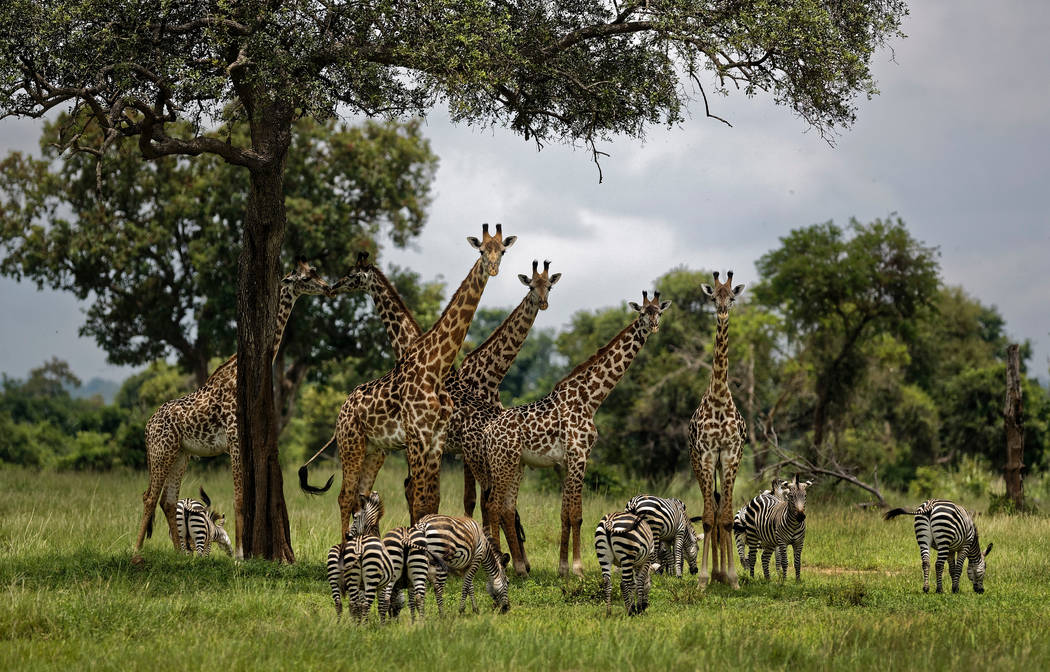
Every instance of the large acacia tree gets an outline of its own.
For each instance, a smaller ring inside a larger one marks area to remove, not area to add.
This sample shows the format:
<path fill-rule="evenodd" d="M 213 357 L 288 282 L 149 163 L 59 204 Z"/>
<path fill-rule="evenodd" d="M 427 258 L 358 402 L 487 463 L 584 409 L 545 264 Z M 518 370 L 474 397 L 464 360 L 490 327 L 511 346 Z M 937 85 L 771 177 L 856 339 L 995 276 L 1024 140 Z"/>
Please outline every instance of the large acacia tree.
<path fill-rule="evenodd" d="M 706 95 L 702 85 L 748 94 L 765 91 L 823 133 L 853 122 L 856 96 L 875 93 L 869 66 L 874 50 L 897 31 L 906 7 L 902 0 L 789 0 L 780 3 L 684 0 L 570 0 L 566 2 L 458 0 L 344 2 L 340 0 L 244 0 L 236 3 L 198 0 L 10 0 L 0 8 L 0 113 L 38 117 L 64 105 L 88 110 L 101 132 L 98 145 L 81 144 L 81 128 L 70 128 L 62 143 L 77 150 L 103 154 L 120 137 L 136 137 L 143 158 L 211 153 L 249 172 L 238 274 L 239 434 L 243 445 L 248 526 L 242 545 L 248 554 L 292 560 L 281 482 L 267 353 L 273 340 L 279 257 L 285 227 L 284 180 L 293 121 L 300 116 L 329 117 L 340 108 L 368 114 L 421 113 L 442 101 L 457 121 L 504 125 L 538 143 L 557 141 L 588 144 L 598 156 L 597 142 L 616 134 L 641 136 L 650 124 L 681 122 L 690 98 Z M 250 139 L 241 145 L 209 132 L 220 120 L 241 119 L 250 127 Z M 175 131 L 180 120 L 192 123 L 189 133 Z"/>

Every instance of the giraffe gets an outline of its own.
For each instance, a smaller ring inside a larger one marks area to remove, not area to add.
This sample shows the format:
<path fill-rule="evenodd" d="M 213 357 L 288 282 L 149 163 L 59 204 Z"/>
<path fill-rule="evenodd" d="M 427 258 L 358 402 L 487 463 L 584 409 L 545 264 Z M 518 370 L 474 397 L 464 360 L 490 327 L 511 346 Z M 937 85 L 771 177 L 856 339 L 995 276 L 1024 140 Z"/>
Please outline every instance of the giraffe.
<path fill-rule="evenodd" d="M 237 373 L 237 357 L 236 353 L 214 371 L 202 387 L 188 395 L 165 403 L 151 416 L 146 425 L 146 459 L 150 477 L 148 486 L 143 495 L 144 513 L 133 549 L 133 561 L 141 562 L 140 550 L 146 536 L 151 536 L 153 519 L 158 501 L 168 521 L 169 533 L 176 548 L 180 548 L 175 517 L 179 489 L 190 455 L 207 457 L 229 452 L 233 476 L 236 535 L 236 558 L 243 558 L 242 537 L 244 526 L 243 495 L 237 425 L 236 383 Z M 302 294 L 323 295 L 329 291 L 329 286 L 313 267 L 300 260 L 295 270 L 283 278 L 280 289 L 272 361 L 276 358 L 294 303 Z"/>
<path fill-rule="evenodd" d="M 407 350 L 390 372 L 380 378 L 358 386 L 346 399 L 338 417 L 335 435 L 342 467 L 343 483 L 338 497 L 343 535 L 347 532 L 360 495 L 369 493 L 388 451 L 405 446 L 412 486 L 409 508 L 413 523 L 425 514 L 437 512 L 440 496 L 438 474 L 445 430 L 452 412 L 452 400 L 443 383 L 461 346 L 489 277 L 497 275 L 503 254 L 516 240 L 516 236 L 503 237 L 501 225 L 497 224 L 494 236 L 484 224 L 482 241 L 470 236 L 467 241 L 480 252 L 480 256 L 432 328 L 410 343 Z M 306 483 L 306 472 L 300 469 L 300 486 L 310 492 L 324 492 L 328 486 L 313 488 Z"/>
<path fill-rule="evenodd" d="M 536 402 L 504 410 L 483 428 L 484 439 L 480 446 L 466 444 L 464 453 L 483 489 L 489 491 L 490 528 L 493 539 L 498 541 L 500 526 L 504 530 L 517 575 L 527 575 L 529 567 L 520 545 L 514 523 L 517 494 L 525 465 L 541 468 L 556 468 L 563 478 L 559 575 L 568 576 L 568 545 L 571 531 L 573 539 L 573 572 L 581 577 L 580 528 L 582 521 L 582 488 L 587 459 L 597 436 L 593 415 L 621 379 L 651 333 L 658 331 L 660 316 L 670 305 L 670 301 L 661 302 L 657 292 L 651 301 L 643 291 L 643 305 L 630 302 L 630 307 L 640 314 L 614 338 L 560 381 L 549 394 Z"/>
<path fill-rule="evenodd" d="M 481 428 L 503 410 L 499 394 L 499 386 L 520 350 L 540 310 L 547 310 L 550 289 L 560 280 L 561 273 L 549 274 L 550 261 L 545 260 L 542 273 L 538 268 L 539 260 L 533 260 L 531 277 L 520 273 L 517 279 L 530 290 L 521 302 L 483 343 L 466 355 L 461 364 L 446 377 L 445 384 L 454 401 L 454 408 L 448 429 L 444 451 L 449 454 L 461 454 L 467 441 L 481 442 Z M 468 463 L 464 459 L 464 513 L 472 517 L 476 501 L 475 477 Z M 485 504 L 483 495 L 483 523 L 485 519 Z"/>
<path fill-rule="evenodd" d="M 743 284 L 731 287 L 733 272 L 728 270 L 726 283 L 719 282 L 719 272 L 714 272 L 714 287 L 703 283 L 700 290 L 715 302 L 717 324 L 711 381 L 690 421 L 691 464 L 704 498 L 703 522 L 704 532 L 702 561 L 699 576 L 699 585 L 705 588 L 710 578 L 728 583 L 733 589 L 739 589 L 739 584 L 734 566 L 732 545 L 733 491 L 743 446 L 747 439 L 745 422 L 737 409 L 728 385 L 728 341 L 729 313 L 736 298 L 745 289 Z M 712 551 L 712 571 L 708 573 L 708 550 Z M 720 478 L 721 494 L 716 490 Z"/>

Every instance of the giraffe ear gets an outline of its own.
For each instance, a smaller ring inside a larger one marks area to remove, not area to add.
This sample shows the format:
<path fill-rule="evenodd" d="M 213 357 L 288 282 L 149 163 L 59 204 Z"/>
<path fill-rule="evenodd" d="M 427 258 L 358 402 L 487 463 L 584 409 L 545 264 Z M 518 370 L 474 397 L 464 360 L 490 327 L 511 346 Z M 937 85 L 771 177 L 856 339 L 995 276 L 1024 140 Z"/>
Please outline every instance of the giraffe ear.
<path fill-rule="evenodd" d="M 744 289 L 745 285 L 744 284 L 740 284 L 733 288 L 733 293 L 735 296 L 741 294 Z"/>
<path fill-rule="evenodd" d="M 530 287 L 530 278 L 523 274 L 518 274 L 518 276 L 517 276 L 521 282 L 523 284 L 528 287 Z"/>
<path fill-rule="evenodd" d="M 700 290 L 701 288 L 702 293 L 709 297 L 713 298 L 714 294 L 713 288 L 709 285 L 705 283 L 700 285 Z"/>
<path fill-rule="evenodd" d="M 556 284 L 560 279 L 562 274 L 559 272 L 560 273 L 556 273 L 549 278 L 550 285 Z"/>
<path fill-rule="evenodd" d="M 628 304 L 633 310 L 637 312 L 641 312 L 642 308 L 635 302 L 634 303 L 633 301 Z"/>
<path fill-rule="evenodd" d="M 504 249 L 508 248 L 514 244 L 517 240 L 517 236 L 511 236 L 504 238 L 502 242 Z"/>
<path fill-rule="evenodd" d="M 660 308 L 661 312 L 666 310 L 671 306 L 672 302 L 671 300 L 665 300 L 660 303 Z"/>
<path fill-rule="evenodd" d="M 481 249 L 481 243 L 478 238 L 471 236 L 467 238 L 469 244 L 476 249 Z"/>

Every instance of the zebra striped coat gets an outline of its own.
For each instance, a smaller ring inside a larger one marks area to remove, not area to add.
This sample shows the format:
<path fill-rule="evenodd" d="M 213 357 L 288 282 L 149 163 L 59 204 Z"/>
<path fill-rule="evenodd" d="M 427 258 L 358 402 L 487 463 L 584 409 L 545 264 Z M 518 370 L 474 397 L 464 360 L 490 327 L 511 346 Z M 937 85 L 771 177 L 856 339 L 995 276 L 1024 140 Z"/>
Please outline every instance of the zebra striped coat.
<path fill-rule="evenodd" d="M 685 504 L 679 499 L 671 499 L 648 495 L 637 495 L 628 501 L 624 508 L 625 512 L 634 514 L 644 519 L 649 526 L 660 549 L 657 555 L 661 566 L 667 571 L 673 571 L 676 577 L 681 578 L 683 565 L 683 553 L 688 560 L 692 573 L 697 573 L 696 558 L 698 550 L 697 536 L 691 520 L 687 516 Z"/>
<path fill-rule="evenodd" d="M 396 619 L 405 603 L 404 589 L 408 591 L 410 609 L 414 620 L 417 610 L 421 619 L 424 615 L 424 598 L 431 562 L 444 567 L 444 561 L 439 557 L 431 554 L 423 531 L 414 527 L 398 527 L 390 530 L 383 536 L 382 540 L 393 566 L 394 579 L 386 588 L 387 593 L 388 615 Z"/>
<path fill-rule="evenodd" d="M 386 603 L 387 585 L 393 581 L 394 575 L 393 564 L 382 541 L 376 535 L 363 534 L 337 544 L 330 549 L 327 560 L 327 579 L 331 589 L 337 617 L 341 617 L 343 596 L 347 597 L 351 613 L 359 623 L 365 619 L 373 601 L 378 593 L 380 619 L 384 620 L 389 610 Z"/>
<path fill-rule="evenodd" d="M 210 500 L 201 487 L 202 502 L 191 498 L 179 499 L 176 504 L 176 527 L 182 550 L 191 554 L 195 552 L 202 556 L 210 555 L 211 544 L 215 542 L 232 557 L 232 545 L 228 534 L 224 528 L 225 516 L 210 510 Z"/>
<path fill-rule="evenodd" d="M 444 611 L 443 599 L 444 587 L 450 570 L 463 575 L 463 583 L 460 612 L 465 611 L 466 601 L 469 595 L 473 611 L 477 613 L 478 609 L 473 589 L 473 578 L 479 568 L 483 567 L 489 576 L 486 587 L 496 606 L 503 614 L 509 610 L 508 583 L 504 568 L 509 559 L 508 555 L 499 556 L 491 539 L 474 519 L 437 514 L 430 514 L 420 518 L 415 527 L 424 534 L 429 551 L 443 560 L 448 567 L 431 567 L 431 575 L 440 614 Z"/>
<path fill-rule="evenodd" d="M 651 584 L 650 567 L 656 547 L 654 534 L 644 518 L 628 512 L 609 513 L 599 521 L 595 531 L 595 547 L 602 574 L 603 590 L 607 607 L 607 614 L 611 612 L 612 594 L 611 574 L 613 566 L 621 567 L 621 593 L 628 616 L 640 614 L 648 607 L 648 597 Z"/>
<path fill-rule="evenodd" d="M 812 484 L 809 480 L 801 483 L 797 475 L 783 486 L 783 500 L 764 493 L 753 499 L 738 513 L 734 525 L 734 533 L 744 533 L 744 541 L 750 549 L 748 553 L 748 565 L 753 577 L 755 557 L 761 548 L 764 578 L 769 579 L 769 558 L 776 553 L 776 568 L 782 581 L 786 578 L 787 566 L 786 546 L 791 545 L 793 549 L 796 581 L 800 580 L 801 558 L 805 535 L 805 505 L 806 489 Z M 737 546 L 740 553 L 741 544 L 738 536 Z"/>
<path fill-rule="evenodd" d="M 936 593 L 942 593 L 942 566 L 947 561 L 952 582 L 952 593 L 958 593 L 963 561 L 967 560 L 967 573 L 976 593 L 984 593 L 983 581 L 986 569 L 985 559 L 993 549 L 991 543 L 982 553 L 977 529 L 971 514 L 949 500 L 932 499 L 926 501 L 913 511 L 901 508 L 890 510 L 883 516 L 886 521 L 901 515 L 914 515 L 915 537 L 920 550 L 923 574 L 923 591 L 929 593 L 929 559 L 931 546 L 937 550 L 936 569 Z"/>
<path fill-rule="evenodd" d="M 351 538 L 363 534 L 379 536 L 379 522 L 386 511 L 380 495 L 377 491 L 373 491 L 367 496 L 358 494 L 359 502 L 359 508 L 353 517 L 352 524 L 346 535 Z"/>

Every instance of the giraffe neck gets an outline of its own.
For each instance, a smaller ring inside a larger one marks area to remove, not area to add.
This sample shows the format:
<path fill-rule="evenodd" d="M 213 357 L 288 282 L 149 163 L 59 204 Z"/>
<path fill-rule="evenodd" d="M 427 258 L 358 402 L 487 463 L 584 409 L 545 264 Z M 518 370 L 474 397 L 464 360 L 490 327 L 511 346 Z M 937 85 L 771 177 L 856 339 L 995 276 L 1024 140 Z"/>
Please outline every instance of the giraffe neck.
<path fill-rule="evenodd" d="M 457 379 L 474 390 L 477 396 L 499 406 L 499 386 L 520 350 L 535 320 L 539 310 L 539 300 L 534 300 L 531 291 L 522 301 L 484 342 L 466 356 L 457 370 Z"/>
<path fill-rule="evenodd" d="M 408 309 L 399 293 L 390 281 L 377 267 L 373 267 L 372 280 L 370 284 L 370 292 L 377 310 L 387 332 L 396 359 L 402 359 L 412 343 L 421 336 L 422 331 L 417 321 Z"/>
<path fill-rule="evenodd" d="M 716 314 L 717 322 L 711 382 L 708 390 L 716 390 L 728 392 L 728 374 L 729 312 Z"/>
<path fill-rule="evenodd" d="M 276 319 L 276 329 L 271 362 L 275 361 L 277 357 L 293 306 L 298 297 L 298 294 L 286 286 L 282 285 L 278 305 L 278 309 Z"/>
<path fill-rule="evenodd" d="M 636 319 L 589 359 L 575 368 L 572 372 L 555 386 L 555 391 L 562 391 L 561 399 L 571 399 L 573 404 L 578 404 L 583 413 L 592 416 L 612 391 L 625 374 L 627 369 L 644 344 L 650 332 L 648 327 L 643 327 L 641 319 Z"/>
<path fill-rule="evenodd" d="M 444 311 L 432 328 L 419 339 L 418 346 L 414 351 L 427 369 L 433 371 L 441 380 L 448 374 L 464 340 L 489 277 L 479 257 L 450 300 Z"/>

